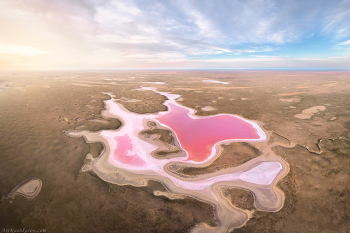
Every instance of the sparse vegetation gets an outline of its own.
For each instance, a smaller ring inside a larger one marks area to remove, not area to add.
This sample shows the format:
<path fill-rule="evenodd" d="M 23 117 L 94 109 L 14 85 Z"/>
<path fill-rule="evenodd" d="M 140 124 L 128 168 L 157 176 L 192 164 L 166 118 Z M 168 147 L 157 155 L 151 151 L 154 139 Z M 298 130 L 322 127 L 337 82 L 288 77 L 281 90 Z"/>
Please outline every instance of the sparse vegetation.
<path fill-rule="evenodd" d="M 3 198 L 18 184 L 30 177 L 36 177 L 43 181 L 40 194 L 32 200 L 17 196 L 11 203 L 6 200 L 0 202 L 0 228 L 45 228 L 50 232 L 187 232 L 196 224 L 205 223 L 215 227 L 214 211 L 212 206 L 194 199 L 172 200 L 152 195 L 154 190 L 164 191 L 164 187 L 156 182 L 150 182 L 147 187 L 118 186 L 105 183 L 92 173 L 78 173 L 88 152 L 95 158 L 103 149 L 100 143 L 88 144 L 81 138 L 70 138 L 64 135 L 65 130 L 84 130 L 97 131 L 105 129 L 117 129 L 122 126 L 119 120 L 111 117 L 103 118 L 100 113 L 104 108 L 103 100 L 110 99 L 104 92 L 112 93 L 116 99 L 126 98 L 142 100 L 138 102 L 118 101 L 130 111 L 138 113 L 153 113 L 166 110 L 162 96 L 150 91 L 132 91 L 141 86 L 157 86 L 158 90 L 180 94 L 182 99 L 179 103 L 197 110 L 196 115 L 203 116 L 225 113 L 235 114 L 259 122 L 270 135 L 270 142 L 280 142 L 284 144 L 295 142 L 296 146 L 292 148 L 277 146 L 273 148 L 274 152 L 290 164 L 290 171 L 278 184 L 286 196 L 284 206 L 280 211 L 271 213 L 257 211 L 244 227 L 234 232 L 321 232 L 346 232 L 350 230 L 349 171 L 350 108 L 348 102 L 350 98 L 349 72 L 325 72 L 321 73 L 291 72 L 292 76 L 286 76 L 284 71 L 254 73 L 233 71 L 215 72 L 211 71 L 165 72 L 132 71 L 108 73 L 115 84 L 103 80 L 98 73 L 77 73 L 75 79 L 69 79 L 71 73 L 46 73 L 40 72 L 20 73 L 0 78 L 4 84 L 0 86 L 0 193 Z M 238 165 L 261 155 L 260 144 L 233 143 L 222 146 L 222 154 L 207 168 L 176 167 L 175 171 L 194 176 Z M 243 190 L 233 190 L 226 196 L 241 208 L 252 209 L 252 194 Z M 305 120 L 293 117 L 304 109 L 320 105 L 326 106 L 326 110 Z M 172 145 L 172 139 L 167 132 L 152 128 L 143 134 L 159 135 L 159 140 Z M 203 77 L 230 83 L 226 85 L 202 82 Z M 292 98 L 299 97 L 300 102 L 289 102 L 278 100 L 282 98 Z M 212 106 L 215 111 L 201 111 L 204 106 Z M 331 78 L 333 83 L 331 88 L 326 85 Z M 167 84 L 145 84 L 154 81 Z M 335 115 L 337 120 L 328 121 Z"/>

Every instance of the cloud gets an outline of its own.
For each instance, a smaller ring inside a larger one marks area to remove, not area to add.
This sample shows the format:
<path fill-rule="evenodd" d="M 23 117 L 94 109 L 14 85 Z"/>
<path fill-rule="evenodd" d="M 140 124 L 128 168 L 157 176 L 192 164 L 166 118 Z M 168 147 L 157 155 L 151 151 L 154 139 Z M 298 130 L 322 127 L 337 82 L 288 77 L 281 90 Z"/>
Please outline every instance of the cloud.
<path fill-rule="evenodd" d="M 350 60 L 350 57 L 328 57 L 331 59 L 335 59 L 346 60 Z"/>
<path fill-rule="evenodd" d="M 144 63 L 176 62 L 200 58 L 204 60 L 213 56 L 243 56 L 249 54 L 262 53 L 260 57 L 256 56 L 255 59 L 262 59 L 265 55 L 266 60 L 242 60 L 242 62 L 255 61 L 276 61 L 276 57 L 266 57 L 268 53 L 291 43 L 298 43 L 317 34 L 331 35 L 339 46 L 347 46 L 350 42 L 345 38 L 350 35 L 350 1 L 331 1 L 321 0 L 317 1 L 305 0 L 288 1 L 270 0 L 237 1 L 227 0 L 216 1 L 202 0 L 155 0 L 151 1 L 135 0 L 58 0 L 54 1 L 38 0 L 29 0 L 25 1 L 0 1 L 0 40 L 3 44 L 2 53 L 6 52 L 7 56 L 36 56 L 35 67 L 50 66 L 102 67 L 117 68 L 122 67 L 128 62 L 137 65 Z"/>
<path fill-rule="evenodd" d="M 0 42 L 0 55 L 7 56 L 29 57 L 31 57 L 39 55 L 47 54 L 49 53 L 38 48 L 26 46 L 14 46 L 2 44 Z"/>
<path fill-rule="evenodd" d="M 256 47 L 252 47 L 248 49 L 237 49 L 233 50 L 234 54 L 236 55 L 240 55 L 246 53 L 254 53 L 267 52 L 275 50 L 269 47 L 260 48 Z"/>
<path fill-rule="evenodd" d="M 254 57 L 261 58 L 283 58 L 280 56 L 273 56 L 259 55 L 253 55 Z"/>
<path fill-rule="evenodd" d="M 324 26 L 322 30 L 322 32 L 326 33 L 327 34 L 332 34 L 334 39 L 339 40 L 350 36 L 350 1 L 346 0 L 342 0 L 344 1 L 336 1 L 334 2 L 339 4 L 328 4 L 330 5 L 325 14 L 324 19 Z"/>
<path fill-rule="evenodd" d="M 336 50 L 341 51 L 342 54 L 350 54 L 350 40 L 346 40 L 348 41 L 344 41 L 339 43 L 334 46 L 333 46 Z"/>
<path fill-rule="evenodd" d="M 158 43 L 160 42 L 152 37 L 150 37 L 139 35 L 126 35 L 128 36 L 114 35 L 103 34 L 97 36 L 98 40 L 109 43 L 116 43 L 135 44 L 147 44 Z"/>
<path fill-rule="evenodd" d="M 350 45 L 350 40 L 345 41 L 337 44 L 340 45 Z"/>

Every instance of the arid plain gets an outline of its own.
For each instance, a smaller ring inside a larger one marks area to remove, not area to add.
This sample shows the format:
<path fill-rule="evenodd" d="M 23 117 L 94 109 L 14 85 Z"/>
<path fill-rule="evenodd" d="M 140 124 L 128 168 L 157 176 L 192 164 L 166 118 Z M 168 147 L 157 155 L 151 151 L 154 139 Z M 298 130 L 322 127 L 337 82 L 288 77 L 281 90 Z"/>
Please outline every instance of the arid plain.
<path fill-rule="evenodd" d="M 277 188 L 282 190 L 284 198 L 283 207 L 277 211 L 261 211 L 253 193 L 244 189 L 224 186 L 220 189 L 222 194 L 234 207 L 251 213 L 247 222 L 238 228 L 232 230 L 236 232 L 350 232 L 350 190 L 349 186 L 350 142 L 350 72 L 342 71 L 315 72 L 311 71 L 130 71 L 106 72 L 9 72 L 0 74 L 0 228 L 47 229 L 47 232 L 188 232 L 203 223 L 214 229 L 219 225 L 215 212 L 215 206 L 194 197 L 182 196 L 158 195 L 169 191 L 161 182 L 149 181 L 147 186 L 139 187 L 128 185 L 122 186 L 106 182 L 92 171 L 85 171 L 93 159 L 99 157 L 104 148 L 100 142 L 86 143 L 82 137 L 73 138 L 66 135 L 67 131 L 82 130 L 96 132 L 102 130 L 118 130 L 122 123 L 117 118 L 101 116 L 101 112 L 105 109 L 104 101 L 110 99 L 109 93 L 113 94 L 116 101 L 131 112 L 142 114 L 164 111 L 168 108 L 164 104 L 166 97 L 154 91 L 137 91 L 141 87 L 154 87 L 158 91 L 181 95 L 176 101 L 183 106 L 193 109 L 197 116 L 209 116 L 219 114 L 232 114 L 258 122 L 269 138 L 263 142 L 233 142 L 220 145 L 220 154 L 214 161 L 204 166 L 169 166 L 173 173 L 183 177 L 194 177 L 227 170 L 264 156 L 267 148 L 288 165 L 288 173 L 278 180 Z M 142 132 L 145 141 L 153 139 L 161 145 L 154 155 L 160 157 L 171 156 L 181 151 L 169 130 L 151 124 L 148 129 Z M 26 187 L 17 187 L 27 180 Z"/>

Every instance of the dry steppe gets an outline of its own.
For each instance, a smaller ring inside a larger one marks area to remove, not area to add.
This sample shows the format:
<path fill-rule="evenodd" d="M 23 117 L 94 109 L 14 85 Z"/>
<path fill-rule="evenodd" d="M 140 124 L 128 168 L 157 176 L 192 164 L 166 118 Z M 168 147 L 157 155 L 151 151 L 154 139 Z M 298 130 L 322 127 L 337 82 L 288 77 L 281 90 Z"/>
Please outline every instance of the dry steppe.
<path fill-rule="evenodd" d="M 165 97 L 151 91 L 134 91 L 141 87 L 154 87 L 163 92 L 170 92 L 181 95 L 178 103 L 196 110 L 197 116 L 208 116 L 222 113 L 233 114 L 258 122 L 269 136 L 265 143 L 230 143 L 221 146 L 220 156 L 207 167 L 176 167 L 172 172 L 187 176 L 195 176 L 237 166 L 261 155 L 261 148 L 268 145 L 277 145 L 272 147 L 273 152 L 289 164 L 290 172 L 276 184 L 285 194 L 284 207 L 276 212 L 266 212 L 255 210 L 253 194 L 247 190 L 235 188 L 223 188 L 222 192 L 235 207 L 254 211 L 252 218 L 245 225 L 233 232 L 350 232 L 350 77 L 350 72 L 344 71 L 146 71 L 32 72 L 0 72 L 0 228 L 47 229 L 47 232 L 189 232 L 196 224 L 205 223 L 212 227 L 217 226 L 213 206 L 190 197 L 175 199 L 155 195 L 154 191 L 167 192 L 166 188 L 160 183 L 150 181 L 147 187 L 119 186 L 106 183 L 92 172 L 81 172 L 82 165 L 88 163 L 87 154 L 97 158 L 103 149 L 102 143 L 86 143 L 83 138 L 70 138 L 63 133 L 68 130 L 117 130 L 122 124 L 118 119 L 101 117 L 101 112 L 104 108 L 103 100 L 109 99 L 108 92 L 115 96 L 116 101 L 134 113 L 153 113 L 166 110 Z M 32 177 L 40 179 L 42 183 L 40 193 L 31 200 L 19 195 L 9 199 L 8 195 L 16 186 Z M 166 130 L 155 127 L 142 133 L 146 136 L 158 135 L 158 140 L 169 148 L 168 154 L 176 153 L 177 149 L 170 134 Z M 322 111 L 316 111 L 308 119 L 297 118 L 304 110 L 323 105 Z M 161 157 L 167 155 L 167 151 L 163 149 L 156 154 Z M 202 80 L 215 80 L 229 84 L 207 82 Z"/>

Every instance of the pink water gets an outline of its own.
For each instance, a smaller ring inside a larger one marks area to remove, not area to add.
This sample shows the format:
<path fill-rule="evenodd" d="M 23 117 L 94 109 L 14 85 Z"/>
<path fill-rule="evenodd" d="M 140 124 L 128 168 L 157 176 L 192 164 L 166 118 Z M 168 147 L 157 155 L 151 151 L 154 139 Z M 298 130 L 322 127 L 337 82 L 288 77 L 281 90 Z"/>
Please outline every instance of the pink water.
<path fill-rule="evenodd" d="M 117 142 L 117 146 L 115 150 L 114 149 L 113 158 L 114 160 L 120 162 L 120 163 L 135 166 L 143 166 L 147 164 L 145 162 L 140 156 L 141 151 L 135 146 L 130 137 L 128 134 L 126 134 L 122 136 L 117 136 L 113 139 Z"/>
<path fill-rule="evenodd" d="M 205 161 L 210 156 L 213 146 L 220 141 L 232 139 L 259 139 L 260 137 L 256 129 L 249 123 L 241 119 L 231 115 L 221 115 L 210 117 L 193 119 L 188 115 L 189 109 L 171 103 L 167 103 L 170 110 L 168 114 L 153 118 L 170 127 L 176 134 L 181 146 L 188 154 L 188 160 L 199 162 Z"/>

